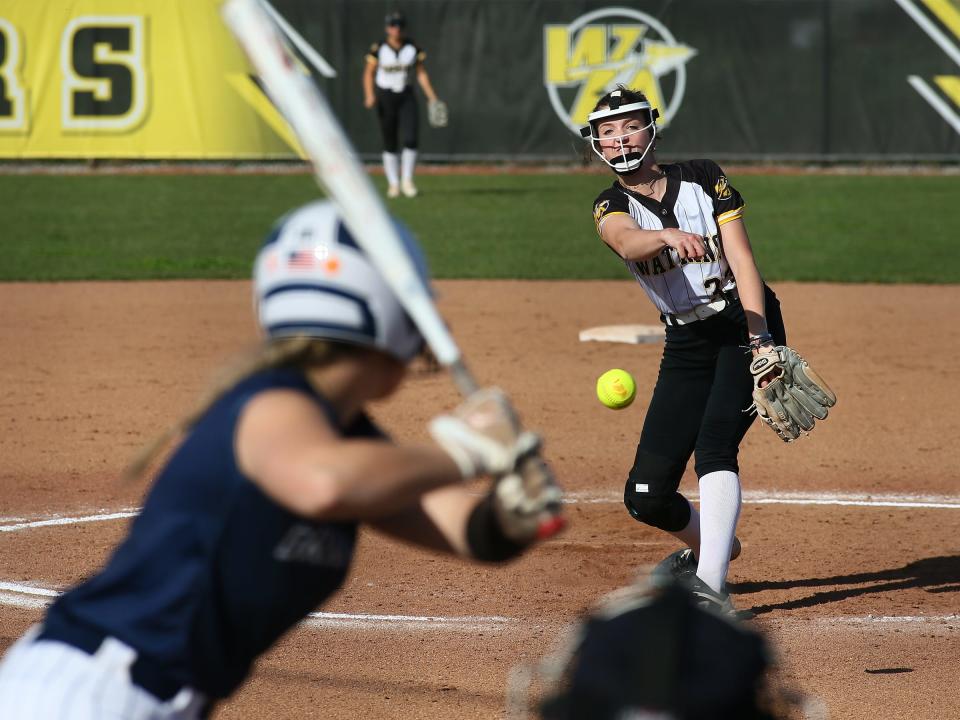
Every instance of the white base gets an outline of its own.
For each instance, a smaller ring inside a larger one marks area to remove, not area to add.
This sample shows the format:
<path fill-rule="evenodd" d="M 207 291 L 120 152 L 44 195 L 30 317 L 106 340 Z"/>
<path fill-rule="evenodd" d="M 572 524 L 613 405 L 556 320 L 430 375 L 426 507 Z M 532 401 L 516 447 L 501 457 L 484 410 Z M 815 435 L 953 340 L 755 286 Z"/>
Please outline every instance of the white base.
<path fill-rule="evenodd" d="M 659 343 L 664 341 L 665 329 L 662 325 L 612 325 L 610 326 L 600 326 L 584 330 L 579 333 L 580 342 L 594 341 L 605 342 L 616 342 L 634 344 Z"/>

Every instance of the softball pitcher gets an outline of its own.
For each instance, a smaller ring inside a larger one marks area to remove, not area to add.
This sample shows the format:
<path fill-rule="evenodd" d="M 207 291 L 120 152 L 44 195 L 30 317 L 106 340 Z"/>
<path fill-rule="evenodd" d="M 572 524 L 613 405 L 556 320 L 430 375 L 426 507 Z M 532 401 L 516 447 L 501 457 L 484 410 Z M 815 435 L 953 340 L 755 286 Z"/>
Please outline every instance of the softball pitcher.
<path fill-rule="evenodd" d="M 657 114 L 643 94 L 620 87 L 599 99 L 582 132 L 594 151 L 615 172 L 616 180 L 594 201 L 594 216 L 601 239 L 622 259 L 660 313 L 667 330 L 663 358 L 625 490 L 625 505 L 634 519 L 669 532 L 687 546 L 661 563 L 656 572 L 687 577 L 703 603 L 733 609 L 724 587 L 729 561 L 741 552 L 735 532 L 741 506 L 741 485 L 737 457 L 740 443 L 753 420 L 750 404 L 764 393 L 789 391 L 796 378 L 785 369 L 786 340 L 779 302 L 758 272 L 743 219 L 744 201 L 716 163 L 707 159 L 659 165 L 656 159 Z M 694 454 L 700 492 L 700 512 L 677 490 L 690 455 Z M 812 428 L 813 419 L 804 417 L 803 432 Z M 758 412 L 764 417 L 764 407 L 758 399 Z M 814 417 L 826 417 L 825 406 Z"/>
<path fill-rule="evenodd" d="M 310 611 L 337 591 L 348 574 L 360 522 L 427 548 L 490 562 L 506 562 L 533 544 L 544 504 L 508 481 L 495 480 L 481 500 L 461 486 L 464 479 L 484 475 L 504 477 L 536 446 L 536 437 L 522 432 L 505 397 L 496 390 L 478 391 L 453 414 L 435 419 L 429 427 L 437 445 L 399 446 L 391 443 L 363 411 L 367 402 L 393 394 L 424 342 L 395 296 L 344 227 L 331 203 L 316 202 L 291 213 L 278 224 L 257 257 L 254 272 L 258 319 L 266 338 L 254 356 L 211 393 L 195 414 L 169 433 L 183 433 L 182 442 L 159 474 L 127 536 L 100 572 L 58 598 L 43 621 L 12 646 L 0 665 L 0 717 L 21 720 L 183 719 L 205 717 L 244 682 L 255 660 Z M 412 256 L 421 258 L 414 240 L 403 231 Z M 146 451 L 135 471 L 144 467 L 158 448 Z"/>

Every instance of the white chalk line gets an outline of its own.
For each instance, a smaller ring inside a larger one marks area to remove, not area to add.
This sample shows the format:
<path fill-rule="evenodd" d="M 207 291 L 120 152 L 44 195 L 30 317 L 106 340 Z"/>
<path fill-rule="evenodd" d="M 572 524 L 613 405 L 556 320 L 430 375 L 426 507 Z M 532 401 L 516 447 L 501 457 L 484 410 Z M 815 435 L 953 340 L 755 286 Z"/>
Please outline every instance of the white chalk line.
<path fill-rule="evenodd" d="M 312 612 L 300 625 L 312 629 L 367 629 L 371 630 L 396 629 L 407 631 L 434 630 L 443 630 L 451 632 L 497 631 L 517 622 L 513 619 L 499 616 L 423 616 L 351 614 L 320 612 Z"/>
<path fill-rule="evenodd" d="M 82 523 L 106 521 L 133 517 L 139 513 L 139 509 L 125 509 L 118 511 L 103 511 L 89 515 L 81 516 L 55 516 L 42 519 L 24 522 L 17 522 L 10 524 L 0 524 L 0 532 L 14 532 L 29 529 L 44 527 L 71 525 Z"/>
<path fill-rule="evenodd" d="M 5 591 L 27 595 L 40 596 L 45 597 L 54 598 L 60 595 L 59 591 L 53 589 L 8 582 L 0 582 L 0 591 Z"/>
<path fill-rule="evenodd" d="M 776 491 L 744 491 L 742 496 L 743 504 L 776 504 L 821 506 L 825 505 L 842 506 L 936 509 L 960 509 L 960 497 L 947 495 L 915 494 L 832 493 L 811 493 Z M 622 495 L 618 493 L 587 491 L 567 492 L 563 502 L 571 504 L 622 504 Z M 691 500 L 699 499 L 698 493 L 686 493 Z"/>
<path fill-rule="evenodd" d="M 495 631 L 504 629 L 510 626 L 532 626 L 541 627 L 552 624 L 563 625 L 563 621 L 553 623 L 541 621 L 534 623 L 521 619 L 502 616 L 469 616 L 417 615 L 313 612 L 300 625 L 310 629 L 395 630 L 409 631 L 436 630 L 451 632 Z M 828 625 L 911 625 L 935 623 L 940 624 L 960 622 L 960 614 L 944 615 L 898 616 L 845 616 L 817 618 L 814 623 Z M 0 605 L 32 609 L 42 609 L 49 605 L 60 593 L 48 588 L 8 582 L 0 582 Z M 809 624 L 809 620 L 785 618 L 777 621 L 778 624 L 793 623 Z"/>
<path fill-rule="evenodd" d="M 442 629 L 459 632 L 502 629 L 507 624 L 520 622 L 515 619 L 499 616 L 417 616 L 316 612 L 308 615 L 303 625 L 317 629 L 333 628 L 378 629 L 389 627 L 411 630 Z M 824 505 L 902 508 L 960 509 L 960 497 L 937 495 L 769 492 L 750 491 L 744 493 L 743 500 L 746 504 Z M 59 515 L 23 522 L 21 517 L 0 519 L 0 532 L 13 532 L 28 529 L 131 518 L 140 511 L 136 507 L 117 511 L 103 511 L 88 515 L 66 516 Z M 60 593 L 50 589 L 0 581 L 0 605 L 38 609 L 46 607 Z M 816 622 L 826 624 L 906 624 L 930 622 L 958 622 L 960 615 L 940 616 L 880 616 L 821 618 Z M 569 492 L 564 502 L 571 504 L 618 504 L 623 501 L 619 493 Z M 695 492 L 690 498 L 697 499 Z"/>
<path fill-rule="evenodd" d="M 951 615 L 925 616 L 876 616 L 870 615 L 858 617 L 854 616 L 844 617 L 835 617 L 819 618 L 814 621 L 818 624 L 835 625 L 897 624 L 918 624 L 941 623 L 960 622 L 960 615 L 953 614 Z"/>
<path fill-rule="evenodd" d="M 305 627 L 318 629 L 335 628 L 360 629 L 380 629 L 390 627 L 412 630 L 441 629 L 451 631 L 497 630 L 517 621 L 503 616 L 457 616 L 345 613 L 319 611 L 310 613 L 302 623 Z M 0 581 L 0 604 L 24 608 L 44 608 L 60 595 L 59 591 L 43 587 L 18 583 Z"/>
<path fill-rule="evenodd" d="M 947 495 L 917 494 L 818 493 L 772 491 L 744 491 L 743 504 L 776 504 L 806 506 L 849 506 L 883 508 L 950 509 L 960 509 L 960 497 Z M 36 528 L 55 526 L 66 526 L 80 523 L 106 521 L 133 517 L 140 512 L 140 508 L 126 508 L 116 511 L 103 510 L 89 515 L 64 516 L 59 514 L 45 516 L 25 522 L 22 518 L 0 518 L 0 532 L 13 532 Z M 566 492 L 564 504 L 622 504 L 622 495 L 618 493 L 589 491 Z M 698 493 L 689 493 L 688 498 L 698 500 Z"/>
<path fill-rule="evenodd" d="M 43 608 L 50 604 L 61 592 L 47 588 L 0 581 L 0 604 L 16 607 L 27 608 Z"/>

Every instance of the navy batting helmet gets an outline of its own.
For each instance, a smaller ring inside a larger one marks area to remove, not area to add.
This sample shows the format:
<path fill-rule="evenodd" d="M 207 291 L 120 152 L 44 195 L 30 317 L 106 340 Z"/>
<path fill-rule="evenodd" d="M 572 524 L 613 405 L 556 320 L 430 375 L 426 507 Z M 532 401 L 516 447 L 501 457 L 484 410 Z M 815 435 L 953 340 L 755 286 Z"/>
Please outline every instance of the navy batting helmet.
<path fill-rule="evenodd" d="M 332 202 L 317 201 L 293 211 L 278 222 L 257 257 L 254 269 L 254 289 L 258 321 L 263 331 L 270 337 L 308 336 L 370 347 L 383 351 L 404 362 L 412 360 L 423 347 L 423 338 L 394 293 L 346 228 Z M 394 221 L 422 280 L 429 288 L 429 278 L 423 254 L 411 233 L 398 222 Z"/>

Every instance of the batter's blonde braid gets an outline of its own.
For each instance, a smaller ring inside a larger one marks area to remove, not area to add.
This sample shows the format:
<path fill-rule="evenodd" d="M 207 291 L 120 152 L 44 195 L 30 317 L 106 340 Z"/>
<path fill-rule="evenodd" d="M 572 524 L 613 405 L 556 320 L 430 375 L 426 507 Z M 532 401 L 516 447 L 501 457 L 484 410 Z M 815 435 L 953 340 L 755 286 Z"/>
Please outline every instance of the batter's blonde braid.
<path fill-rule="evenodd" d="M 352 350 L 351 346 L 303 336 L 271 340 L 221 371 L 216 379 L 202 397 L 196 408 L 141 449 L 123 472 L 123 478 L 129 481 L 141 477 L 148 467 L 169 444 L 183 435 L 224 395 L 243 380 L 254 374 L 267 369 L 292 366 L 305 368 L 322 366 Z"/>

